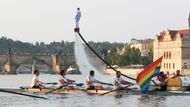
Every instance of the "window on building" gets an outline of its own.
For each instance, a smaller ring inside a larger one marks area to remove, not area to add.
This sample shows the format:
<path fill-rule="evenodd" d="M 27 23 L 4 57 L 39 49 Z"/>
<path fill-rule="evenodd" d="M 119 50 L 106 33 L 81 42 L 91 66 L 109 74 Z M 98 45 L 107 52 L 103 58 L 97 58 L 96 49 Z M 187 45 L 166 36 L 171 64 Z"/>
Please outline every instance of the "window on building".
<path fill-rule="evenodd" d="M 164 70 L 165 68 L 165 62 L 164 64 Z"/>
<path fill-rule="evenodd" d="M 164 51 L 164 58 L 166 58 L 166 53 Z"/>
<path fill-rule="evenodd" d="M 169 70 L 171 67 L 171 63 L 169 63 Z"/>
<path fill-rule="evenodd" d="M 169 59 L 171 59 L 171 50 L 169 53 Z"/>
<path fill-rule="evenodd" d="M 175 69 L 175 63 L 173 63 L 173 69 Z"/>
<path fill-rule="evenodd" d="M 166 52 L 166 57 L 168 60 L 168 52 Z"/>
<path fill-rule="evenodd" d="M 166 63 L 166 69 L 168 69 L 168 63 Z"/>

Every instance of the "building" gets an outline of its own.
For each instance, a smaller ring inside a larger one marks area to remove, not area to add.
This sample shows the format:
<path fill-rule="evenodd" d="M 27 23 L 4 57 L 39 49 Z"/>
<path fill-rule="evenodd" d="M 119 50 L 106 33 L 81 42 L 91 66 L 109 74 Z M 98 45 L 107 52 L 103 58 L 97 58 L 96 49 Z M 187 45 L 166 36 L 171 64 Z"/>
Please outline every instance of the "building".
<path fill-rule="evenodd" d="M 148 56 L 148 52 L 149 52 L 152 46 L 153 40 L 154 39 L 152 39 L 138 40 L 133 38 L 132 40 L 131 38 L 130 47 L 133 48 L 134 47 L 139 49 L 141 53 L 141 56 Z"/>
<path fill-rule="evenodd" d="M 158 35 L 157 34 L 155 40 L 154 38 L 153 47 L 153 60 L 155 60 L 162 56 L 163 56 L 162 66 L 161 67 L 161 71 L 165 71 L 164 72 L 168 71 L 171 73 L 172 73 L 179 69 L 179 70 L 183 70 L 185 68 L 190 68 L 190 29 L 174 30 L 170 30 L 168 29 L 162 32 Z M 190 27 L 190 14 L 188 19 L 189 25 L 189 29 Z"/>

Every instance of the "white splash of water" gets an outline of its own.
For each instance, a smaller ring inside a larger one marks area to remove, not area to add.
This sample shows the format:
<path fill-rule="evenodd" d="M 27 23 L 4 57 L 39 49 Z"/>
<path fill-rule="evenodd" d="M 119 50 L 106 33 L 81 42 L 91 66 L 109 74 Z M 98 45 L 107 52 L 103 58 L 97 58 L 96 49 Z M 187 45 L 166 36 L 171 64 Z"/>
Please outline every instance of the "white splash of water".
<path fill-rule="evenodd" d="M 96 78 L 101 79 L 102 77 L 100 76 L 102 76 L 94 66 L 91 65 L 93 64 L 91 64 L 85 51 L 85 49 L 81 40 L 78 34 L 76 33 L 75 39 L 75 43 L 74 47 L 75 55 L 76 62 L 79 67 L 79 69 L 83 76 L 84 74 L 85 76 L 89 75 L 89 71 L 92 70 L 96 71 L 95 72 L 95 74 Z"/>

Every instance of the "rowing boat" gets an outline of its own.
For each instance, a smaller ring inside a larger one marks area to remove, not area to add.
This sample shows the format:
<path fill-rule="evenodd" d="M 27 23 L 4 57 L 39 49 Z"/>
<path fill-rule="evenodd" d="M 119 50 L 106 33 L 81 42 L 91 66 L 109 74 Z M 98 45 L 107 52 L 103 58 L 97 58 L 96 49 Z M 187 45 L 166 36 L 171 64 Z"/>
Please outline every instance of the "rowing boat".
<path fill-rule="evenodd" d="M 190 90 L 190 86 L 177 87 L 173 87 L 169 86 L 167 88 L 168 91 L 190 91 L 189 88 Z M 150 90 L 153 90 L 157 88 L 158 87 L 160 86 L 151 85 L 153 86 L 150 86 Z"/>
<path fill-rule="evenodd" d="M 80 94 L 84 93 L 89 94 L 101 94 L 111 91 L 111 89 L 95 90 L 87 90 L 83 88 L 81 89 L 74 89 L 70 90 L 64 89 L 59 89 L 52 92 L 52 94 Z M 182 96 L 186 95 L 190 96 L 190 92 L 178 91 L 150 91 L 149 90 L 148 95 L 153 95 L 168 96 L 174 95 L 174 96 L 178 95 L 182 95 Z M 45 93 L 52 90 L 52 88 L 41 89 L 35 88 L 31 88 L 27 87 L 29 88 L 13 89 L 6 89 L 4 88 L 3 90 L 13 91 L 20 92 L 38 93 Z M 108 94 L 113 95 L 123 94 L 126 95 L 141 95 L 143 94 L 139 91 L 141 90 L 134 90 L 130 89 L 132 90 L 122 90 L 114 91 Z"/>
<path fill-rule="evenodd" d="M 182 76 L 184 77 L 171 78 L 167 79 L 167 90 L 172 91 L 190 91 L 190 78 L 186 76 Z M 152 87 L 153 89 L 159 86 L 155 86 L 152 82 L 150 89 L 150 91 Z"/>

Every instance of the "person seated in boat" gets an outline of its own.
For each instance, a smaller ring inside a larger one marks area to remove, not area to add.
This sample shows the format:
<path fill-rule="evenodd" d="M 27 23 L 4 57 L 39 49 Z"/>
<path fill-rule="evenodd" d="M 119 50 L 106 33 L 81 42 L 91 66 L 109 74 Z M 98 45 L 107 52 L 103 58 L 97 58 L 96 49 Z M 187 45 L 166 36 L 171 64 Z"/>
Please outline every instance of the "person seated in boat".
<path fill-rule="evenodd" d="M 95 77 L 95 73 L 92 69 L 89 74 L 89 75 L 86 80 L 86 84 L 87 88 L 85 89 L 90 90 L 100 90 L 104 88 L 101 86 L 96 86 L 95 83 L 100 83 L 102 82 L 96 79 L 95 79 L 94 75 Z"/>
<path fill-rule="evenodd" d="M 58 84 L 59 86 L 63 86 L 66 85 L 65 87 L 63 88 L 68 89 L 74 89 L 74 87 L 69 85 L 70 84 L 74 83 L 76 81 L 74 80 L 68 79 L 66 76 L 66 70 L 61 70 L 60 72 Z M 69 84 L 67 85 L 65 84 Z"/>
<path fill-rule="evenodd" d="M 114 81 L 114 85 L 115 89 L 125 90 L 129 88 L 126 87 L 126 84 L 128 86 L 132 85 L 130 83 L 126 81 L 121 78 L 121 72 L 119 71 L 116 72 L 116 77 Z"/>
<path fill-rule="evenodd" d="M 176 74 L 171 78 L 176 78 L 182 76 L 180 72 L 180 70 L 176 70 Z"/>
<path fill-rule="evenodd" d="M 43 86 L 42 83 L 39 79 L 38 77 L 40 73 L 39 72 L 37 69 L 35 71 L 34 69 L 33 76 L 32 83 L 31 87 L 34 88 L 45 88 L 44 84 Z"/>
<path fill-rule="evenodd" d="M 152 79 L 152 82 L 157 86 L 159 86 L 157 88 L 152 91 L 167 91 L 167 79 L 164 74 L 164 72 L 160 72 L 157 76 Z"/>
<path fill-rule="evenodd" d="M 166 73 L 166 78 L 171 78 L 171 76 L 168 70 Z"/>

